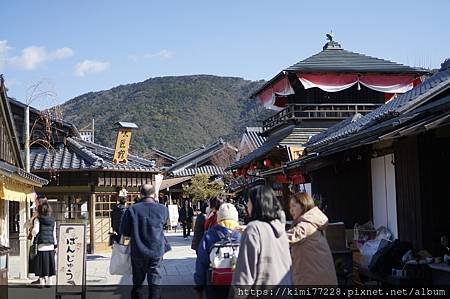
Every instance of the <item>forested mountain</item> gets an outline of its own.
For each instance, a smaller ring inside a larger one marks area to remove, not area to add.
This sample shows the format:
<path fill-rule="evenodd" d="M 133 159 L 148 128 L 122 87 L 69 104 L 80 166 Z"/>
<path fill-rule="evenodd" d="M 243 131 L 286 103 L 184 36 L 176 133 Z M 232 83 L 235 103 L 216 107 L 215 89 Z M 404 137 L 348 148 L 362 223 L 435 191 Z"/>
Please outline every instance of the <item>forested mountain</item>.
<path fill-rule="evenodd" d="M 228 141 L 238 140 L 246 126 L 254 126 L 261 125 L 260 121 L 270 115 L 269 111 L 263 108 L 254 100 L 249 99 L 249 95 L 265 81 L 249 81 L 241 78 L 206 75 L 194 75 L 151 78 L 143 82 L 118 86 L 106 91 L 92 92 L 82 95 L 68 101 L 62 105 L 65 120 L 74 123 L 79 129 L 89 124 L 95 118 L 95 142 L 107 146 L 113 147 L 116 136 L 113 124 L 118 121 L 135 122 L 139 128 L 133 134 L 131 145 L 131 152 L 141 154 L 145 154 L 152 146 L 175 156 L 179 156 L 203 144 L 211 143 L 221 137 Z"/>

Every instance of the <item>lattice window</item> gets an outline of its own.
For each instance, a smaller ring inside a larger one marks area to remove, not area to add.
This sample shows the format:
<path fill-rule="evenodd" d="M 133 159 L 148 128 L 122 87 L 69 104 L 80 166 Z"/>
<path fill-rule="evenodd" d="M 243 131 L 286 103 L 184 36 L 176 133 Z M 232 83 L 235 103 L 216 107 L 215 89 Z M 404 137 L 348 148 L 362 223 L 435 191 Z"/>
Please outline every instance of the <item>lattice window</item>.
<path fill-rule="evenodd" d="M 94 235 L 95 243 L 109 243 L 109 234 L 111 231 L 111 213 L 114 206 L 118 204 L 118 198 L 116 194 L 100 194 L 96 196 L 95 209 L 95 226 Z M 139 196 L 136 194 L 128 194 L 127 199 L 127 204 L 128 206 L 134 203 L 134 199 Z"/>

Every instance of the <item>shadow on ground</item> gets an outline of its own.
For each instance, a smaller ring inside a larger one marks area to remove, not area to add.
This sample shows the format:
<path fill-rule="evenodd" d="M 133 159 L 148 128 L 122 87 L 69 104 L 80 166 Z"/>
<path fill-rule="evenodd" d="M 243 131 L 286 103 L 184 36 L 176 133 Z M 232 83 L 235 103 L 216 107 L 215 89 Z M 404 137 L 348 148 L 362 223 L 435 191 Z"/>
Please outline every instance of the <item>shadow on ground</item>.
<path fill-rule="evenodd" d="M 87 286 L 86 293 L 86 299 L 127 299 L 131 297 L 132 286 L 104 285 L 102 286 Z M 40 299 L 55 298 L 56 292 L 56 287 L 48 288 L 40 288 L 28 286 L 21 286 L 17 285 L 8 287 L 8 298 L 27 298 Z M 195 292 L 192 286 L 162 286 L 162 298 L 179 299 L 185 299 L 196 298 Z M 68 299 L 81 297 L 78 295 L 74 294 L 72 295 L 65 295 L 61 298 Z M 147 292 L 146 288 L 144 292 Z"/>

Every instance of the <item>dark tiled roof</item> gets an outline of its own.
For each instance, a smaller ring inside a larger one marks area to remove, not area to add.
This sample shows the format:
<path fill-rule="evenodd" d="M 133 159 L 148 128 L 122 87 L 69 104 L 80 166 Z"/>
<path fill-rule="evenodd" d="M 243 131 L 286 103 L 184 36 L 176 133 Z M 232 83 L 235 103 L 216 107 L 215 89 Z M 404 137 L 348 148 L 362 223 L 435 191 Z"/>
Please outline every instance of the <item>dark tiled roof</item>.
<path fill-rule="evenodd" d="M 222 175 L 224 174 L 224 170 L 223 168 L 211 165 L 206 165 L 206 166 L 191 168 L 182 169 L 174 171 L 173 172 L 174 177 L 193 176 L 197 174 L 207 174 L 211 176 Z"/>
<path fill-rule="evenodd" d="M 423 83 L 409 91 L 395 98 L 388 103 L 363 116 L 356 120 L 345 125 L 341 124 L 341 127 L 337 130 L 329 129 L 322 134 L 320 139 L 316 137 L 313 141 L 306 144 L 308 151 L 315 150 L 338 140 L 357 133 L 380 122 L 411 110 L 425 102 L 434 96 L 450 88 L 450 69 L 446 69 L 437 73 L 423 82 Z M 346 122 L 347 120 L 342 121 Z"/>
<path fill-rule="evenodd" d="M 339 48 L 326 49 L 299 62 L 283 70 L 257 90 L 251 95 L 251 98 L 256 97 L 261 91 L 265 89 L 287 73 L 308 72 L 345 72 L 370 73 L 374 72 L 379 73 L 404 73 L 427 74 L 431 71 L 421 68 L 415 68 L 383 59 L 373 57 L 362 54 L 349 51 L 343 49 L 339 47 Z"/>
<path fill-rule="evenodd" d="M 363 116 L 359 113 L 356 113 L 356 114 L 332 126 L 318 134 L 317 134 L 310 138 L 306 144 L 306 145 L 311 144 L 313 144 L 323 139 L 333 133 L 338 131 L 348 125 L 356 121 Z"/>
<path fill-rule="evenodd" d="M 31 183 L 38 185 L 44 185 L 48 184 L 48 181 L 33 174 L 27 172 L 23 169 L 25 166 L 21 155 L 14 121 L 13 116 L 11 110 L 9 99 L 6 93 L 6 88 L 4 84 L 4 79 L 2 75 L 0 75 L 0 120 L 3 119 L 5 123 L 0 125 L 5 127 L 6 131 L 2 133 L 9 139 L 7 140 L 2 140 L 2 142 L 7 143 L 9 142 L 14 155 L 15 165 L 2 161 L 0 161 L 0 169 L 5 175 L 9 176 L 16 175 L 27 180 Z"/>
<path fill-rule="evenodd" d="M 94 143 L 87 142 L 77 138 L 67 138 L 66 144 L 60 144 L 53 150 L 49 150 L 42 148 L 31 148 L 31 166 L 33 170 L 55 169 L 62 170 L 92 169 L 109 170 L 138 171 L 147 171 L 156 172 L 154 161 L 145 159 L 134 155 L 128 155 L 128 165 L 111 163 L 114 154 L 114 150 Z"/>
<path fill-rule="evenodd" d="M 390 73 L 426 73 L 430 71 L 419 68 L 414 68 L 404 65 L 386 60 L 373 57 L 341 49 L 326 49 L 308 58 L 293 65 L 285 70 L 296 72 L 300 71 L 305 72 L 367 72 Z"/>
<path fill-rule="evenodd" d="M 160 156 L 161 156 L 172 162 L 176 162 L 177 160 L 177 158 L 169 154 L 157 149 L 153 147 L 150 149 L 153 151 Z"/>
<path fill-rule="evenodd" d="M 179 157 L 177 162 L 167 169 L 167 172 L 170 173 L 187 168 L 197 167 L 207 162 L 211 159 L 213 155 L 222 150 L 227 144 L 221 138 L 219 140 L 207 146 L 203 146 L 183 156 Z"/>
<path fill-rule="evenodd" d="M 22 169 L 11 164 L 7 163 L 3 161 L 0 161 L 0 171 L 8 176 L 12 176 L 14 174 L 19 176 L 38 185 L 44 185 L 49 184 L 47 180 L 40 177 L 31 173 L 29 173 Z"/>
<path fill-rule="evenodd" d="M 270 135 L 262 145 L 258 148 L 249 154 L 238 161 L 229 166 L 227 169 L 234 169 L 246 165 L 250 163 L 254 160 L 259 158 L 269 153 L 273 149 L 278 146 L 287 146 L 302 147 L 308 140 L 312 136 L 324 130 L 324 128 L 307 128 L 299 126 L 294 125 L 290 125 Z"/>
<path fill-rule="evenodd" d="M 3 134 L 10 137 L 9 140 L 14 156 L 14 160 L 16 161 L 16 165 L 20 168 L 24 168 L 24 162 L 20 153 L 20 149 L 18 139 L 18 135 L 16 130 L 12 113 L 5 87 L 3 75 L 0 74 L 0 119 L 3 118 L 5 123 L 4 124 L 6 130 Z M 6 140 L 2 142 L 9 142 Z"/>
<path fill-rule="evenodd" d="M 265 142 L 266 138 L 260 135 L 263 131 L 264 130 L 260 127 L 246 127 L 246 131 L 244 133 L 244 137 L 248 142 L 251 148 L 251 150 L 254 150 L 259 147 Z"/>
<path fill-rule="evenodd" d="M 52 121 L 56 123 L 60 126 L 61 126 L 61 129 L 76 136 L 79 135 L 78 129 L 71 123 L 61 120 L 53 119 Z M 11 106 L 16 106 L 21 108 L 25 108 L 27 106 L 25 103 L 21 102 L 16 99 L 9 97 L 8 96 L 8 100 Z M 31 106 L 30 107 L 30 117 L 32 113 L 33 114 L 39 115 L 43 112 Z"/>

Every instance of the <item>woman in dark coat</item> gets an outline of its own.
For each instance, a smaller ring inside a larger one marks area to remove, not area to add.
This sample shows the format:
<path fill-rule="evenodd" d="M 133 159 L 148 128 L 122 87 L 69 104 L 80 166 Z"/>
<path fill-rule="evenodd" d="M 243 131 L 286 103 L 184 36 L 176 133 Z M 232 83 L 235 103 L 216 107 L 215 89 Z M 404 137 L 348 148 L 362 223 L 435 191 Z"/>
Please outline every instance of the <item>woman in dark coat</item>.
<path fill-rule="evenodd" d="M 195 250 L 197 254 L 198 247 L 203 236 L 205 231 L 204 229 L 204 225 L 206 218 L 206 209 L 207 205 L 206 203 L 202 203 L 200 207 L 200 214 L 197 215 L 196 219 L 193 233 L 193 237 L 191 245 L 191 249 Z"/>
<path fill-rule="evenodd" d="M 38 207 L 38 213 L 34 223 L 32 234 L 35 239 L 35 244 L 37 244 L 37 255 L 35 259 L 35 275 L 39 277 L 40 285 L 43 286 L 49 287 L 53 284 L 52 280 L 54 275 L 56 274 L 55 267 L 55 249 L 57 244 L 56 231 L 56 225 L 54 217 L 51 216 L 51 209 L 48 202 L 43 202 Z"/>

